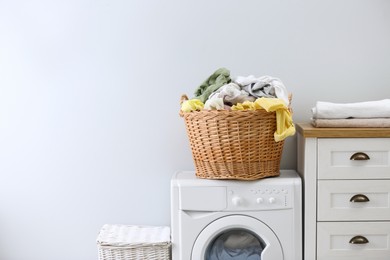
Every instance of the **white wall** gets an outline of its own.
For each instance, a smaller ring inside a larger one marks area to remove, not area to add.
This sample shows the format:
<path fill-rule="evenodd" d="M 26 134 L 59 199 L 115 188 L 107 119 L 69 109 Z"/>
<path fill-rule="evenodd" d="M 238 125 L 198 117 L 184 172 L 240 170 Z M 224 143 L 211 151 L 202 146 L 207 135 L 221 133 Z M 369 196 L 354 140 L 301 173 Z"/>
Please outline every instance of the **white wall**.
<path fill-rule="evenodd" d="M 180 94 L 185 93 L 191 95 L 194 89 L 216 69 L 223 66 L 230 69 L 233 76 L 270 75 L 281 78 L 293 95 L 294 122 L 306 121 L 311 117 L 310 108 L 319 100 L 338 102 L 350 102 L 390 98 L 390 2 L 386 0 L 303 0 L 299 1 L 229 0 L 164 1 L 152 0 L 70 0 L 66 1 L 34 0 L 0 0 L 0 260 L 97 260 L 96 236 L 103 223 L 158 225 L 169 225 L 170 219 L 169 191 L 170 178 L 174 171 L 194 168 L 185 132 L 184 124 L 178 114 Z M 286 142 L 281 168 L 296 168 L 295 137 Z"/>

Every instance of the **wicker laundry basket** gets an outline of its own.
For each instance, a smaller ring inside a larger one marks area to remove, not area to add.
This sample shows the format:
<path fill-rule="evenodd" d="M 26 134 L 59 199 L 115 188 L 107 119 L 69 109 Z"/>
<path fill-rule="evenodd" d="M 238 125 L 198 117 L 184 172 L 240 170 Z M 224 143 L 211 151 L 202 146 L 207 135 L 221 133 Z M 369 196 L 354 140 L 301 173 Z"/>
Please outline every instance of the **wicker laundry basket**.
<path fill-rule="evenodd" d="M 206 111 L 194 111 L 185 113 L 180 110 L 180 116 L 184 118 L 187 133 L 189 140 L 196 171 L 196 176 L 200 178 L 211 179 L 225 179 L 252 180 L 279 175 L 281 157 L 283 149 L 284 141 L 274 142 L 274 133 L 276 130 L 276 113 L 263 110 L 227 111 L 229 110 L 214 110 Z M 181 101 L 182 102 L 189 98 L 183 94 Z"/>
<path fill-rule="evenodd" d="M 106 224 L 101 229 L 97 239 L 99 260 L 167 260 L 171 259 L 171 252 L 170 231 L 170 227 L 144 226 L 112 225 Z"/>

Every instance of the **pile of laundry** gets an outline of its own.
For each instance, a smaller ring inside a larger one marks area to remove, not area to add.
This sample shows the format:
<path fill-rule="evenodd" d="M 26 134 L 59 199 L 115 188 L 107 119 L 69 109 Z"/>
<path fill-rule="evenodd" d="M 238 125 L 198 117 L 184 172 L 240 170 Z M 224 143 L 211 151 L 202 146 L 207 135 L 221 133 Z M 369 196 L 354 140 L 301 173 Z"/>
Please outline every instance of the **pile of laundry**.
<path fill-rule="evenodd" d="M 207 251 L 207 255 L 206 259 L 213 260 L 217 260 L 221 259 L 228 260 L 239 259 L 252 260 L 261 259 L 262 252 L 265 247 L 255 236 L 249 233 L 242 231 L 230 231 L 230 232 L 223 234 L 216 239 L 212 245 L 214 245 Z"/>
<path fill-rule="evenodd" d="M 324 102 L 320 101 L 316 102 L 316 106 L 312 108 L 312 125 L 316 127 L 390 127 L 390 99 L 384 99 L 384 100 L 349 103 L 338 103 Z"/>
<path fill-rule="evenodd" d="M 258 98 L 264 97 L 267 98 L 277 98 L 280 103 L 288 107 L 289 103 L 288 93 L 286 88 L 283 83 L 279 79 L 268 76 L 264 76 L 257 78 L 252 75 L 245 77 L 239 76 L 234 79 L 230 78 L 230 71 L 225 68 L 220 68 L 207 78 L 195 91 L 193 99 L 182 104 L 182 112 L 188 112 L 205 109 L 208 110 L 233 110 L 254 109 L 250 102 L 254 102 Z M 239 104 L 245 104 L 242 108 Z"/>
<path fill-rule="evenodd" d="M 181 111 L 185 113 L 196 111 L 223 110 L 233 111 L 242 110 L 258 110 L 263 109 L 269 112 L 276 112 L 277 130 L 278 134 L 275 134 L 275 141 L 279 141 L 283 140 L 287 137 L 295 134 L 295 127 L 292 120 L 292 116 L 289 109 L 290 103 L 288 91 L 280 79 L 269 76 L 256 77 L 252 75 L 246 77 L 240 76 L 235 78 L 231 78 L 229 69 L 224 68 L 220 68 L 211 75 L 195 90 L 193 98 L 185 101 L 181 104 Z"/>

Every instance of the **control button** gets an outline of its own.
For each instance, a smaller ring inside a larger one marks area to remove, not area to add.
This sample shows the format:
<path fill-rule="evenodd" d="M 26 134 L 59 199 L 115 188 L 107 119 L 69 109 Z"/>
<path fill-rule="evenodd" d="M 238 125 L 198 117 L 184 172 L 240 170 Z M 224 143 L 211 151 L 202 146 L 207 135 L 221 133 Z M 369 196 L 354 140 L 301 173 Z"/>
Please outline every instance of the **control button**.
<path fill-rule="evenodd" d="M 274 189 L 273 191 L 276 195 L 277 194 L 280 192 L 278 189 Z"/>
<path fill-rule="evenodd" d="M 233 205 L 236 206 L 240 206 L 241 205 L 243 201 L 242 198 L 238 197 L 233 197 L 232 200 Z"/>
<path fill-rule="evenodd" d="M 283 190 L 285 189 L 282 190 L 284 194 L 288 194 L 288 190 Z"/>
<path fill-rule="evenodd" d="M 260 197 L 256 199 L 256 203 L 260 204 L 263 203 L 264 199 Z"/>
<path fill-rule="evenodd" d="M 275 203 L 276 199 L 274 197 L 270 197 L 269 199 L 269 203 L 271 203 L 271 204 Z"/>

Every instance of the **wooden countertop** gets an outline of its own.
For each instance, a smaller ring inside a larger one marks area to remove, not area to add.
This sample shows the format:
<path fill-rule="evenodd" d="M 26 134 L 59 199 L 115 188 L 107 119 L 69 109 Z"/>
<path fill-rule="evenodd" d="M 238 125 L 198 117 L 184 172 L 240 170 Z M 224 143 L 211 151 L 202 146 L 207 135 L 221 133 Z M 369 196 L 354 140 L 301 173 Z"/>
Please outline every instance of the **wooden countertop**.
<path fill-rule="evenodd" d="M 320 128 L 314 127 L 309 123 L 297 123 L 295 124 L 297 132 L 301 134 L 305 137 L 319 137 L 332 138 L 336 137 L 353 138 L 362 137 L 373 138 L 386 137 L 390 137 L 390 128 Z"/>

